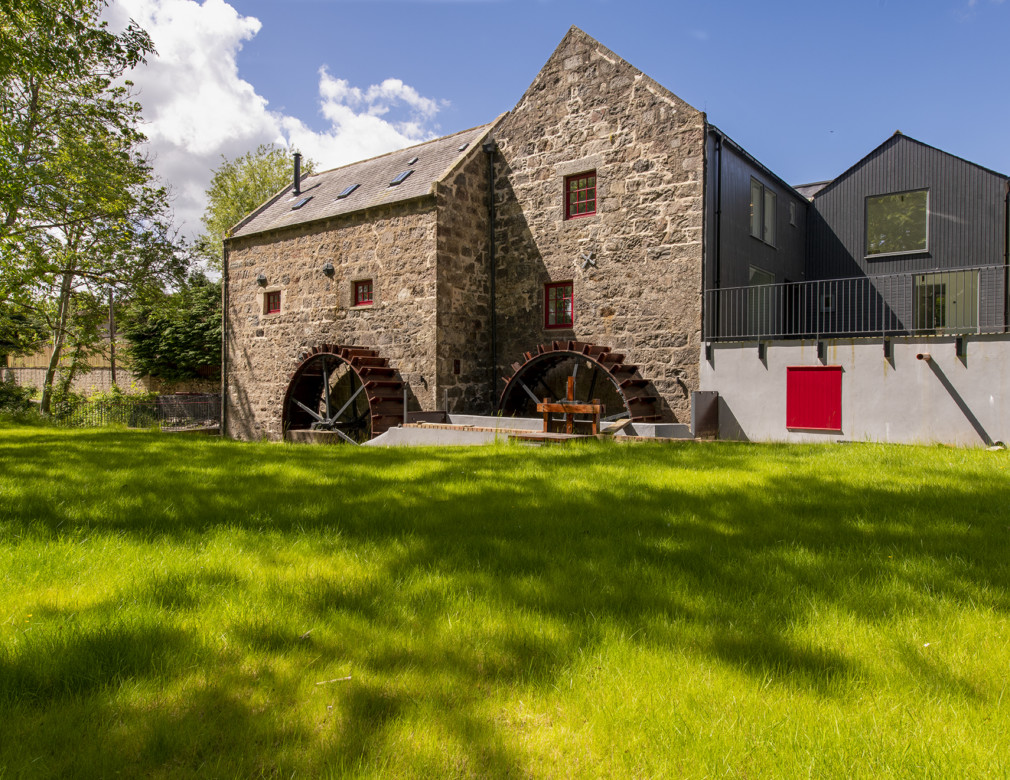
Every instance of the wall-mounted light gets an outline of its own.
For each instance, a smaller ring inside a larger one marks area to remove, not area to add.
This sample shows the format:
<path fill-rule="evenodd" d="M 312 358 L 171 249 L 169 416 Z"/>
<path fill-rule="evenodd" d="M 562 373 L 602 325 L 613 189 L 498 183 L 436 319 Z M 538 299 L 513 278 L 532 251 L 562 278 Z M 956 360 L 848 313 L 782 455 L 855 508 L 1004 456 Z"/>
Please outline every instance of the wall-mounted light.
<path fill-rule="evenodd" d="M 267 282 L 267 278 L 264 273 L 257 274 L 256 280 L 257 284 L 261 286 L 265 286 Z"/>
<path fill-rule="evenodd" d="M 335 272 L 333 264 L 331 262 L 327 261 L 322 268 L 322 272 L 327 276 L 332 278 Z"/>

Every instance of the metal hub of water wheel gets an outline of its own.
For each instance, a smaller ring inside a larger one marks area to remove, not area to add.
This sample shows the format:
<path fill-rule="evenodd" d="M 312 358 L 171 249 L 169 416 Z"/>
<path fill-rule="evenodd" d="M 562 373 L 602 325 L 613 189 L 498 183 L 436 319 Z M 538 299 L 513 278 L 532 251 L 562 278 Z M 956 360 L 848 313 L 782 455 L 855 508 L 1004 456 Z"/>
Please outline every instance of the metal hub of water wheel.
<path fill-rule="evenodd" d="M 374 350 L 353 346 L 324 345 L 314 348 L 303 356 L 288 385 L 283 407 L 283 425 L 285 431 L 307 430 L 330 431 L 350 442 L 359 443 L 379 435 L 403 420 L 403 383 L 394 368 Z"/>
<path fill-rule="evenodd" d="M 513 375 L 503 378 L 506 384 L 498 404 L 498 412 L 512 416 L 536 416 L 536 404 L 546 399 L 552 402 L 566 398 L 568 377 L 575 378 L 575 398 L 583 403 L 599 397 L 609 414 L 605 420 L 628 418 L 635 422 L 661 421 L 659 398 L 648 392 L 649 382 L 640 376 L 636 365 L 624 363 L 624 355 L 612 352 L 610 348 L 577 341 L 555 341 L 549 344 L 540 344 L 535 351 L 524 353 L 524 360 L 512 364 Z"/>

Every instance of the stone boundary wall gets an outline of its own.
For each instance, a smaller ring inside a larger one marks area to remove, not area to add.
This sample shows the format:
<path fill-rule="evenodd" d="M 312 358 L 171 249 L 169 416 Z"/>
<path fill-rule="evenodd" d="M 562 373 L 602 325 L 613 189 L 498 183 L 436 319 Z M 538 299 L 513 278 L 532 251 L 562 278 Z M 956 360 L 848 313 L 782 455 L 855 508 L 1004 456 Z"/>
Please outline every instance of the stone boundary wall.
<path fill-rule="evenodd" d="M 125 394 L 155 392 L 170 394 L 177 393 L 220 393 L 220 382 L 216 380 L 196 380 L 170 381 L 147 376 L 136 380 L 127 370 L 117 369 L 116 386 Z M 113 387 L 110 368 L 95 368 L 88 372 L 80 374 L 73 380 L 72 387 L 74 391 L 86 394 L 109 391 Z M 0 368 L 0 374 L 5 378 L 10 375 L 17 384 L 31 386 L 40 391 L 45 378 L 46 369 L 35 367 Z"/>
<path fill-rule="evenodd" d="M 665 421 L 690 421 L 690 391 L 699 387 L 698 356 L 700 348 L 703 230 L 704 115 L 574 27 L 496 132 L 500 150 L 496 172 L 499 363 L 497 377 L 510 372 L 505 368 L 542 342 L 572 339 L 603 345 L 626 355 L 626 362 L 637 364 L 663 405 L 659 411 Z M 564 219 L 564 176 L 592 170 L 597 176 L 597 213 L 592 216 Z M 573 281 L 575 307 L 573 328 L 549 329 L 544 326 L 544 285 L 549 281 Z"/>
<path fill-rule="evenodd" d="M 970 336 L 964 360 L 956 354 L 954 337 L 908 337 L 892 339 L 892 359 L 885 358 L 880 339 L 828 339 L 824 362 L 818 360 L 816 340 L 767 342 L 765 362 L 760 361 L 756 343 L 714 343 L 712 361 L 701 360 L 701 389 L 719 391 L 719 438 L 740 440 L 801 442 L 868 441 L 915 443 L 940 442 L 965 446 L 983 446 L 986 437 L 993 441 L 1010 442 L 1010 406 L 1003 390 L 1010 385 L 1010 336 Z M 842 367 L 842 432 L 815 432 L 786 429 L 786 370 L 787 366 L 837 365 Z M 931 361 L 917 360 L 916 354 L 929 353 Z"/>

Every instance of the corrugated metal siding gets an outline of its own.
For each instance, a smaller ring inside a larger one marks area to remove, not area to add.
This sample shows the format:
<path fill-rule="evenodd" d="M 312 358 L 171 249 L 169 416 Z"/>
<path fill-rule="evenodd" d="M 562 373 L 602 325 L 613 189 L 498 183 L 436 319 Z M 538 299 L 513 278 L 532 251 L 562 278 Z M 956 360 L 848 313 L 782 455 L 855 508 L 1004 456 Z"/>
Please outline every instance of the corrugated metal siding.
<path fill-rule="evenodd" d="M 873 274 L 932 271 L 1003 263 L 1004 258 L 1005 224 L 1005 178 L 946 153 L 902 136 L 894 136 L 815 197 L 810 213 L 809 232 L 810 244 L 808 278 L 834 278 Z M 865 260 L 865 197 L 924 188 L 929 190 L 929 238 L 927 252 Z"/>

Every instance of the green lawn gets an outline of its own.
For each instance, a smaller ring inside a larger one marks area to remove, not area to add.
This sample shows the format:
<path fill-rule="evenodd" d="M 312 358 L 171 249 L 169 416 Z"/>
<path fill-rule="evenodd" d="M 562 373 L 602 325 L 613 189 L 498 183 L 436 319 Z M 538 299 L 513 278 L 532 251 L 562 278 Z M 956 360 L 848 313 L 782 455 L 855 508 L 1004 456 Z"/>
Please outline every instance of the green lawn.
<path fill-rule="evenodd" d="M 362 777 L 977 777 L 1010 775 L 1010 482 L 1006 452 L 870 445 L 799 447 L 740 444 L 505 446 L 437 451 L 247 444 L 128 431 L 75 431 L 0 426 L 0 778 L 51 776 Z"/>

